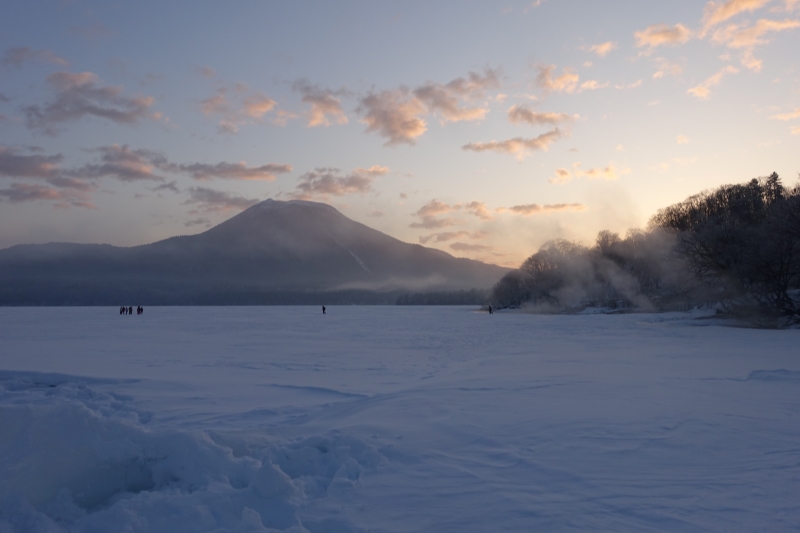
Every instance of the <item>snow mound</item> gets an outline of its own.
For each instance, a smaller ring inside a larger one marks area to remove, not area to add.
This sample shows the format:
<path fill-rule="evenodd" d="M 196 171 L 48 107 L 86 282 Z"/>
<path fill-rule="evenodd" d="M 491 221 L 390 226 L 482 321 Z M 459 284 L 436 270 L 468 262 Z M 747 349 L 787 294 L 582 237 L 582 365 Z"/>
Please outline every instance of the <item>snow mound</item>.
<path fill-rule="evenodd" d="M 353 490 L 364 468 L 374 468 L 383 461 L 379 452 L 365 442 L 349 437 L 315 437 L 277 443 L 264 435 L 240 435 L 235 438 L 198 431 L 184 431 L 148 428 L 149 415 L 136 411 L 128 397 L 93 391 L 90 380 L 50 374 L 3 372 L 0 379 L 0 532 L 168 531 L 173 532 L 230 531 L 270 531 L 311 532 L 330 530 L 353 531 L 351 525 L 311 516 L 304 525 L 301 509 L 308 500 L 323 498 L 336 491 Z"/>

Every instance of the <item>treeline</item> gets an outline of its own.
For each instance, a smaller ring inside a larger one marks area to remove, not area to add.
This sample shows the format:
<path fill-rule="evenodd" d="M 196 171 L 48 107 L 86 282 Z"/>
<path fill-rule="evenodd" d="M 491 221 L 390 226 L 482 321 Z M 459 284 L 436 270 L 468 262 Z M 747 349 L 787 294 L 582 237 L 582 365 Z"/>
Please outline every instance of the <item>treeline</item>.
<path fill-rule="evenodd" d="M 528 307 L 545 312 L 577 311 L 591 306 L 624 309 L 667 310 L 686 308 L 700 304 L 718 304 L 722 310 L 734 316 L 747 317 L 765 325 L 800 321 L 800 185 L 789 188 L 783 186 L 777 174 L 742 184 L 728 185 L 696 195 L 659 211 L 649 222 L 646 230 L 630 230 L 624 238 L 607 231 L 600 231 L 594 246 L 588 247 L 564 240 L 549 241 L 517 269 L 503 277 L 492 290 L 490 304 L 502 308 Z"/>

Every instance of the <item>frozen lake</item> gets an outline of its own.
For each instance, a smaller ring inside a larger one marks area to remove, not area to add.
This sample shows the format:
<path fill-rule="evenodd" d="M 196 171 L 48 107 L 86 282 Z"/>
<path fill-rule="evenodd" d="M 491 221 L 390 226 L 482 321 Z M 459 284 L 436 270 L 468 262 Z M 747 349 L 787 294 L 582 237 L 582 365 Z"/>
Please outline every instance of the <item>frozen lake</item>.
<path fill-rule="evenodd" d="M 142 316 L 121 316 L 110 308 L 0 308 L 0 532 L 99 531 L 481 532 L 496 531 L 798 531 L 800 523 L 800 330 L 769 331 L 724 327 L 683 314 L 560 316 L 479 313 L 464 307 L 329 307 L 327 316 L 311 307 L 148 308 Z"/>

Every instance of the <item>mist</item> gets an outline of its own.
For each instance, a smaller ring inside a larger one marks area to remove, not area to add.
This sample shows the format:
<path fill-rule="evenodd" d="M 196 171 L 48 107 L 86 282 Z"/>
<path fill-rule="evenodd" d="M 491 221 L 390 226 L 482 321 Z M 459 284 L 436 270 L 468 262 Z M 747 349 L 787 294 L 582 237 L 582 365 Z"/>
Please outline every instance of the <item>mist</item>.
<path fill-rule="evenodd" d="M 589 247 L 563 239 L 549 240 L 516 270 L 508 273 L 494 286 L 488 303 L 498 308 L 515 308 L 544 313 L 579 312 L 598 307 L 606 312 L 683 310 L 702 305 L 714 308 L 720 314 L 743 319 L 761 327 L 780 327 L 800 322 L 800 184 L 790 188 L 784 187 L 778 175 L 773 175 L 700 193 L 661 210 L 651 218 L 646 229 L 630 229 L 625 236 L 605 230 L 599 232 L 594 245 Z"/>

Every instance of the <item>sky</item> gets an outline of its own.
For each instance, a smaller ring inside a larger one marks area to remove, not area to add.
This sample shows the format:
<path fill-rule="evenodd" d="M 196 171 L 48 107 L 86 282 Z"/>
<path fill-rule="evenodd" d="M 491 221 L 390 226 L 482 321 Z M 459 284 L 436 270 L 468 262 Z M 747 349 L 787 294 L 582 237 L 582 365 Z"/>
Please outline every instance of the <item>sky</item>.
<path fill-rule="evenodd" d="M 517 266 L 549 239 L 564 238 L 591 244 L 598 231 L 644 227 L 657 210 L 704 190 L 777 172 L 788 186 L 797 183 L 800 157 L 800 0 L 756 0 L 643 2 L 631 0 L 405 1 L 276 2 L 30 0 L 5 4 L 0 22 L 0 248 L 26 243 L 75 242 L 132 246 L 204 231 L 264 199 L 325 201 L 353 219 L 405 241 L 505 266 Z"/>

